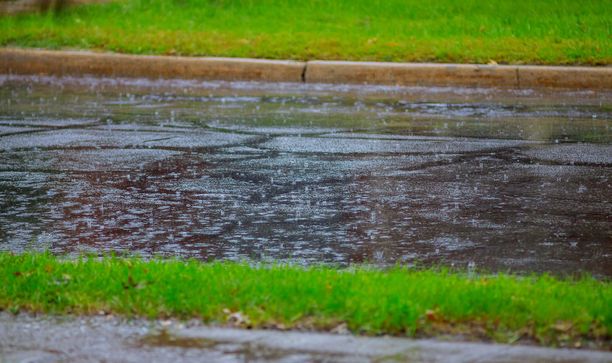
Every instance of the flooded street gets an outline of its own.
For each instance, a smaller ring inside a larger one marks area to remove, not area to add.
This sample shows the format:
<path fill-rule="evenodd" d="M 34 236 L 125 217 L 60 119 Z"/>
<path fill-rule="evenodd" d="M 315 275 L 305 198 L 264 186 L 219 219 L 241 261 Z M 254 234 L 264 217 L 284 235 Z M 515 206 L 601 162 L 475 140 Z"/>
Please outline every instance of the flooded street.
<path fill-rule="evenodd" d="M 493 91 L 481 89 L 411 88 L 244 83 L 0 76 L 0 251 L 48 250 L 60 254 L 126 252 L 149 256 L 156 255 L 216 259 L 282 260 L 303 264 L 331 263 L 343 266 L 353 263 L 394 264 L 439 264 L 498 271 L 572 273 L 584 271 L 611 278 L 612 272 L 612 93 L 578 92 Z"/>

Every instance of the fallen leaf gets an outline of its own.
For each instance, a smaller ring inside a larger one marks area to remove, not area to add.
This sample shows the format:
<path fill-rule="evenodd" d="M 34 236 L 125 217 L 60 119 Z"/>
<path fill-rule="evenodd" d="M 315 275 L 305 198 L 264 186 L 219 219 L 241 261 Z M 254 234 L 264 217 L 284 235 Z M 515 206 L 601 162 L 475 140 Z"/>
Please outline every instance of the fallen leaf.
<path fill-rule="evenodd" d="M 553 329 L 557 330 L 559 332 L 567 332 L 571 330 L 573 326 L 574 325 L 570 322 L 559 321 L 554 326 L 553 324 Z"/>

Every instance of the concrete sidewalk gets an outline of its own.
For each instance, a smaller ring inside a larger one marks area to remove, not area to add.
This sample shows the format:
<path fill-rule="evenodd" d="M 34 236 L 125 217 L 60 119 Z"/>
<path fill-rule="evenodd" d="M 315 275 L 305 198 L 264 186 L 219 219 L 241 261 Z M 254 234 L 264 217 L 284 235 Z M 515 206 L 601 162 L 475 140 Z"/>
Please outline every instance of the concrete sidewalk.
<path fill-rule="evenodd" d="M 16 316 L 0 312 L 0 362 L 98 362 L 102 361 L 119 362 L 284 362 L 522 362 L 612 362 L 612 353 L 599 351 L 559 349 L 479 343 L 467 343 L 382 337 L 378 338 L 334 334 L 231 329 L 204 326 L 198 323 L 186 324 L 173 321 L 154 321 L 136 320 L 128 321 L 113 317 L 34 317 L 23 314 Z"/>
<path fill-rule="evenodd" d="M 361 84 L 416 86 L 490 87 L 520 89 L 543 88 L 559 88 L 577 90 L 612 90 L 612 67 L 588 67 L 501 65 L 408 63 L 325 61 L 301 61 L 228 58 L 131 55 L 82 51 L 55 51 L 13 48 L 0 48 L 0 73 L 66 76 L 87 75 L 117 77 L 169 78 L 242 81 Z"/>

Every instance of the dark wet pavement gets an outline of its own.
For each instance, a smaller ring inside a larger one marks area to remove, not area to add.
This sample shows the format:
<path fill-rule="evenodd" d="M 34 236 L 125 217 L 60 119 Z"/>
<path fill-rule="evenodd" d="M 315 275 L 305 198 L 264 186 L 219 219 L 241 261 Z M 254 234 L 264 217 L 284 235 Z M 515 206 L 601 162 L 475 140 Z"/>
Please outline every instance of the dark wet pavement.
<path fill-rule="evenodd" d="M 353 363 L 405 362 L 484 363 L 534 363 L 547 362 L 570 363 L 606 363 L 611 361 L 612 353 L 603 351 L 545 348 L 528 346 L 456 342 L 450 336 L 445 340 L 411 339 L 387 337 L 361 337 L 310 332 L 289 332 L 237 329 L 205 326 L 198 322 L 127 320 L 111 316 L 99 317 L 67 317 L 15 315 L 0 312 L 0 362 L 33 362 L 40 363 L 63 362 L 274 362 L 282 363 L 342 362 Z"/>
<path fill-rule="evenodd" d="M 14 251 L 49 249 L 56 253 L 119 252 L 212 259 L 284 260 L 301 263 L 439 264 L 509 271 L 591 272 L 599 276 L 612 276 L 612 101 L 612 93 L 508 91 L 473 89 L 370 87 L 280 84 L 51 78 L 0 76 L 0 249 Z"/>

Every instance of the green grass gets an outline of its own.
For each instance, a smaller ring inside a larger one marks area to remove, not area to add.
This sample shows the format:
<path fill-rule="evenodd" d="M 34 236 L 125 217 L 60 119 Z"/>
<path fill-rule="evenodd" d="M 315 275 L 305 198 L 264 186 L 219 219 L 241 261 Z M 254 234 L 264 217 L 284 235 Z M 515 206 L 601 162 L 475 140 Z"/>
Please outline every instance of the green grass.
<path fill-rule="evenodd" d="M 52 14 L 0 17 L 0 45 L 51 48 L 77 48 L 106 50 L 126 53 L 196 55 L 290 59 L 346 59 L 350 60 L 464 62 L 486 63 L 492 60 L 500 63 L 561 64 L 612 64 L 612 0 L 503 0 L 499 1 L 481 0 L 342 0 L 328 1 L 258 0 L 125 0 L 114 3 L 90 5 L 69 9 L 56 16 Z"/>
<path fill-rule="evenodd" d="M 473 275 L 441 269 L 411 270 L 398 267 L 384 271 L 364 268 L 336 269 L 329 267 L 306 268 L 284 265 L 250 266 L 246 264 L 167 260 L 146 261 L 134 258 L 84 258 L 76 260 L 63 260 L 48 254 L 18 254 L 0 253 L 0 309 L 16 312 L 27 311 L 51 313 L 96 314 L 101 311 L 114 314 L 152 318 L 199 318 L 210 323 L 224 323 L 238 312 L 245 318 L 240 323 L 249 327 L 308 328 L 328 330 L 344 322 L 354 333 L 429 336 L 449 333 L 508 342 L 524 338 L 548 345 L 573 345 L 587 342 L 609 349 L 612 320 L 612 287 L 609 282 L 586 277 L 578 279 L 559 279 L 544 275 L 520 277 L 506 274 L 488 275 Z"/>

